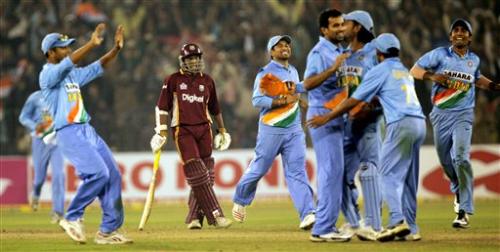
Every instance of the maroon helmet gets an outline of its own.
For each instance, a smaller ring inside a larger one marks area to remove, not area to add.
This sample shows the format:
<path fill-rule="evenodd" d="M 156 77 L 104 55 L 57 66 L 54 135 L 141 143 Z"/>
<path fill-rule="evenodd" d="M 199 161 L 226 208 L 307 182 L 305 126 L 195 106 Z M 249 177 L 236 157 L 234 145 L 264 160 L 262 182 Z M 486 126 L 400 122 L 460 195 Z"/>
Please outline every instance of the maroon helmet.
<path fill-rule="evenodd" d="M 182 71 L 192 73 L 197 73 L 202 72 L 204 67 L 204 63 L 202 57 L 201 57 L 203 53 L 199 46 L 193 43 L 187 43 L 189 44 L 184 44 L 181 48 L 179 58 L 180 66 Z M 195 56 L 195 55 L 200 57 L 195 57 L 195 59 L 185 60 L 186 58 L 191 56 Z"/>
<path fill-rule="evenodd" d="M 202 51 L 199 46 L 193 43 L 187 43 L 189 44 L 185 44 L 181 47 L 180 54 L 181 58 L 183 59 L 189 56 L 195 55 L 199 55 L 200 56 L 203 54 Z"/>

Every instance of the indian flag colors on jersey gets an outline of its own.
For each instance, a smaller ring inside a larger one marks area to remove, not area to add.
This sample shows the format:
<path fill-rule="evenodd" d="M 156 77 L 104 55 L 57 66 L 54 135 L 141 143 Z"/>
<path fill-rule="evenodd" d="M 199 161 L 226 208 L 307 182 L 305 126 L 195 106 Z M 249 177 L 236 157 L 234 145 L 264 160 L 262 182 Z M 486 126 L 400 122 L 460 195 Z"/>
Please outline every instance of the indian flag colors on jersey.
<path fill-rule="evenodd" d="M 269 111 L 262 116 L 262 122 L 267 125 L 275 127 L 281 127 L 285 128 L 289 126 L 294 122 L 296 118 L 299 113 L 299 105 L 297 101 L 295 103 L 269 110 Z"/>
<path fill-rule="evenodd" d="M 449 108 L 454 107 L 454 105 L 458 103 L 460 100 L 466 96 L 467 92 L 466 92 L 459 90 L 449 89 L 445 89 L 445 90 L 441 92 L 437 92 L 433 100 L 434 105 L 441 109 Z"/>
<path fill-rule="evenodd" d="M 70 111 L 67 116 L 67 119 L 68 123 L 83 123 L 87 121 L 88 117 L 88 115 L 84 107 L 83 100 L 80 92 L 75 92 L 73 93 L 69 93 L 68 96 L 68 100 L 71 101 L 75 101 L 73 106 L 71 107 Z"/>

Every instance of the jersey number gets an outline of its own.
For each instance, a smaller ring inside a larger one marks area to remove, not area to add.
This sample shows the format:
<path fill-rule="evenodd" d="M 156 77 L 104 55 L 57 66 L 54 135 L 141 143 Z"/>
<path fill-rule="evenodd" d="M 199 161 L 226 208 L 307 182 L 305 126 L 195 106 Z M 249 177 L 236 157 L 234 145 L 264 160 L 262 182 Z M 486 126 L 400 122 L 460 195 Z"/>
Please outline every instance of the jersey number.
<path fill-rule="evenodd" d="M 413 87 L 414 86 L 409 85 L 405 83 L 405 84 L 402 85 L 401 88 L 406 95 L 406 103 L 408 104 L 419 105 L 418 97 L 417 96 Z"/>

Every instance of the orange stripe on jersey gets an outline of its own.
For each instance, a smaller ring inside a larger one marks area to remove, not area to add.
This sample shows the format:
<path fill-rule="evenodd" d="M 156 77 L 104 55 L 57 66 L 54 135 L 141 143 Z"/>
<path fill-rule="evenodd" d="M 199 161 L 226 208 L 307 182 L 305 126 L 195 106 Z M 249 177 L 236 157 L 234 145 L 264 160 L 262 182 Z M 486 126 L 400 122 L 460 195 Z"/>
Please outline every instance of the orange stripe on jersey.
<path fill-rule="evenodd" d="M 337 106 L 342 102 L 347 99 L 348 95 L 348 91 L 349 90 L 345 89 L 344 90 L 337 94 L 330 100 L 325 103 L 324 102 L 324 107 L 331 110 Z"/>
<path fill-rule="evenodd" d="M 72 107 L 67 117 L 68 122 L 73 122 L 79 111 L 79 104 L 80 104 L 79 100 L 77 100 L 74 107 Z"/>
<path fill-rule="evenodd" d="M 263 116 L 262 120 L 266 122 L 276 117 L 277 117 L 286 112 L 294 107 L 295 103 L 291 103 L 281 107 L 275 108 L 271 110 L 264 115 Z"/>
<path fill-rule="evenodd" d="M 434 97 L 433 103 L 434 101 L 434 103 L 439 100 L 443 98 L 451 95 L 457 91 L 453 89 L 448 89 L 440 93 L 437 93 Z"/>

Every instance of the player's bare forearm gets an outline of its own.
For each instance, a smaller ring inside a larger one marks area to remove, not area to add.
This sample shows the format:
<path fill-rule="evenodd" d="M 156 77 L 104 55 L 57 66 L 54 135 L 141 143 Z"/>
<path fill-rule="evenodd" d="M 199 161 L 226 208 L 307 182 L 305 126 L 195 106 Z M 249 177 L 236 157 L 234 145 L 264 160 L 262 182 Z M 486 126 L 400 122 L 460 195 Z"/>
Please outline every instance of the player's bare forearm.
<path fill-rule="evenodd" d="M 347 112 L 353 108 L 362 101 L 352 98 L 348 98 L 348 99 L 344 101 L 341 103 L 330 112 L 326 114 L 322 115 L 315 116 L 309 120 L 307 122 L 308 127 L 315 128 L 319 127 L 336 118 Z"/>
<path fill-rule="evenodd" d="M 217 126 L 219 130 L 221 129 L 225 129 L 224 121 L 223 120 L 222 113 L 218 113 L 220 114 L 215 115 L 215 121 L 216 119 Z"/>
<path fill-rule="evenodd" d="M 272 108 L 275 108 L 287 105 L 293 103 L 297 102 L 300 98 L 300 96 L 299 94 L 295 94 L 291 95 L 292 94 L 286 94 L 288 95 L 283 95 L 273 99 L 272 106 Z"/>
<path fill-rule="evenodd" d="M 411 68 L 410 72 L 410 76 L 411 75 L 416 79 L 422 80 L 424 79 L 424 75 L 426 72 L 426 70 L 416 65 L 415 65 Z"/>
<path fill-rule="evenodd" d="M 498 91 L 500 90 L 500 83 L 495 83 L 488 78 L 482 75 L 481 75 L 479 79 L 476 81 L 475 85 L 480 88 L 485 90 Z"/>
<path fill-rule="evenodd" d="M 307 90 L 311 90 L 317 87 L 327 79 L 333 74 L 335 73 L 336 69 L 334 68 L 330 68 L 319 74 L 312 76 L 308 78 L 303 81 L 304 88 Z"/>
<path fill-rule="evenodd" d="M 123 38 L 124 29 L 122 25 L 119 25 L 115 33 L 114 42 L 114 47 L 100 59 L 102 66 L 104 67 L 108 66 L 110 62 L 112 62 L 114 58 L 115 59 L 119 52 L 123 47 L 124 43 L 124 36 Z"/>
<path fill-rule="evenodd" d="M 77 63 L 81 61 L 92 49 L 100 45 L 103 41 L 102 34 L 103 33 L 105 29 L 105 24 L 101 23 L 96 26 L 96 27 L 93 33 L 92 34 L 91 39 L 83 46 L 73 52 L 70 56 L 71 61 L 76 64 Z"/>

